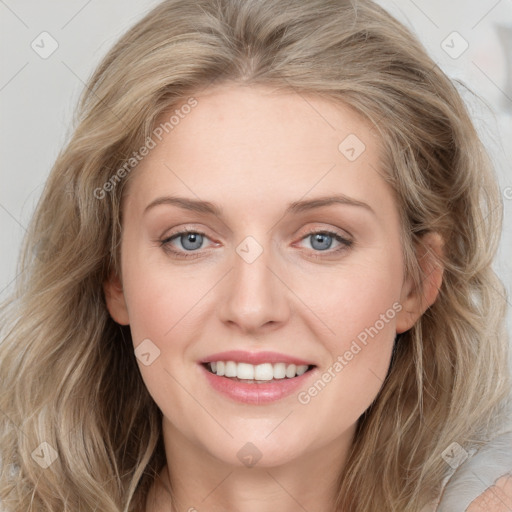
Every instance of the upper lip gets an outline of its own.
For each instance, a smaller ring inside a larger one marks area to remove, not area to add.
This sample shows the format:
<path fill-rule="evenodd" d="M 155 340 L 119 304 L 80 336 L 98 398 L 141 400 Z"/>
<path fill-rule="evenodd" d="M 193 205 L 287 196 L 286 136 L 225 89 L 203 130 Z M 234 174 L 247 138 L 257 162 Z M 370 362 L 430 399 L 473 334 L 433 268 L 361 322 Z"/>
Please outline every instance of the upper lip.
<path fill-rule="evenodd" d="M 307 361 L 296 357 L 280 353 L 267 351 L 255 352 L 251 352 L 239 350 L 233 350 L 213 354 L 203 359 L 200 363 L 206 363 L 220 361 L 229 361 L 247 363 L 255 365 L 266 363 L 283 363 L 299 365 L 313 365 L 313 363 Z"/>

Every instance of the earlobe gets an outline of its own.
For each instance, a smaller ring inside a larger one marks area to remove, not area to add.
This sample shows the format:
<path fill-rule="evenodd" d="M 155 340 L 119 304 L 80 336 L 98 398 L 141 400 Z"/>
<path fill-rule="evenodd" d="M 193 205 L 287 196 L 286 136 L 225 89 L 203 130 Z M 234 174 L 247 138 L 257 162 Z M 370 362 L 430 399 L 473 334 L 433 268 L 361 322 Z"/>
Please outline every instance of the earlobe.
<path fill-rule="evenodd" d="M 109 277 L 103 284 L 103 286 L 107 308 L 112 319 L 119 324 L 124 325 L 129 325 L 129 320 L 128 311 L 124 295 L 122 284 L 117 274 L 112 273 Z"/>
<path fill-rule="evenodd" d="M 415 283 L 412 276 L 408 276 L 402 288 L 401 304 L 403 309 L 397 316 L 396 330 L 398 334 L 410 329 L 427 309 L 434 303 L 438 296 L 442 284 L 443 276 L 443 266 L 441 262 L 443 253 L 443 239 L 437 232 L 429 232 L 422 237 L 416 248 L 416 255 L 418 263 L 421 269 L 421 281 L 419 285 Z"/>

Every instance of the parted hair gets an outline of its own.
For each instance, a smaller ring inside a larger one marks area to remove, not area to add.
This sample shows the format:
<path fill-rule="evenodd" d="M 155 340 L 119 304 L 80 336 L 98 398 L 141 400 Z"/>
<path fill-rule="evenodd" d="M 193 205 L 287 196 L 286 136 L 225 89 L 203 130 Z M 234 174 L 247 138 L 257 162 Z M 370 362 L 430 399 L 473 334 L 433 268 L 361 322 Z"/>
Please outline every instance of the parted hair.
<path fill-rule="evenodd" d="M 456 84 L 442 72 L 408 28 L 370 0 L 165 0 L 127 31 L 102 60 L 86 84 L 75 113 L 72 133 L 55 161 L 23 242 L 15 291 L 1 306 L 0 495 L 2 511 L 64 512 L 142 512 L 149 487 L 165 463 L 160 412 L 145 387 L 136 362 L 129 327 L 117 325 L 108 314 L 102 284 L 113 270 L 119 274 L 123 190 L 136 168 L 113 184 L 112 177 L 151 135 L 159 118 L 212 84 L 266 85 L 279 90 L 315 95 L 350 106 L 370 122 L 382 142 L 384 177 L 393 187 L 400 216 L 406 271 L 421 288 L 423 278 L 415 250 L 426 233 L 437 232 L 444 238 L 443 280 L 438 298 L 410 330 L 396 337 L 389 373 L 375 401 L 360 418 L 347 462 L 339 476 L 338 511 L 357 512 L 418 511 L 438 496 L 448 467 L 441 453 L 454 441 L 469 451 L 485 444 L 502 424 L 510 391 L 504 287 L 491 268 L 501 233 L 502 203 L 491 161 L 478 135 Z M 36 463 L 34 452 L 45 441 L 58 456 L 46 469 Z"/>

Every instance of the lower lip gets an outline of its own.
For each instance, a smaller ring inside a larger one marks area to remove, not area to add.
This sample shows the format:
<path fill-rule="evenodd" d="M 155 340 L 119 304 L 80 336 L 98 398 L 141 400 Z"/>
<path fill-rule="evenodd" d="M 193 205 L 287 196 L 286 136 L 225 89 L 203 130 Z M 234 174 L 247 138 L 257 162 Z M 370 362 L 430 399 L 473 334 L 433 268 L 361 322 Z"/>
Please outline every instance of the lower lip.
<path fill-rule="evenodd" d="M 210 385 L 217 391 L 237 402 L 256 405 L 271 403 L 291 395 L 304 385 L 306 380 L 314 373 L 315 369 L 306 372 L 300 376 L 275 380 L 260 384 L 237 381 L 224 377 L 213 374 L 202 365 L 200 365 Z"/>

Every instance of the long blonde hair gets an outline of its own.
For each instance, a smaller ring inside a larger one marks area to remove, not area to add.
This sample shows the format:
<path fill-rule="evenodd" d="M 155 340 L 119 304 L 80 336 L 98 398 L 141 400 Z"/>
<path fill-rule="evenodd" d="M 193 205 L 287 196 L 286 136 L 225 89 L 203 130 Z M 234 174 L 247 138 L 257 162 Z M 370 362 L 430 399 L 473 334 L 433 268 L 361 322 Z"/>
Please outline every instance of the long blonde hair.
<path fill-rule="evenodd" d="M 444 279 L 438 299 L 412 328 L 397 338 L 389 374 L 376 400 L 360 419 L 349 459 L 339 479 L 338 510 L 364 512 L 385 511 L 418 511 L 436 496 L 449 467 L 440 455 L 453 441 L 468 450 L 482 446 L 499 427 L 510 390 L 503 287 L 491 267 L 500 237 L 502 206 L 492 166 L 457 90 L 426 53 L 411 32 L 370 0 L 165 0 L 125 34 L 100 63 L 83 92 L 76 115 L 74 132 L 55 162 L 24 242 L 15 294 L 2 306 L 0 425 L 1 461 L 0 498 L 3 511 L 143 511 L 148 489 L 165 462 L 161 431 L 161 414 L 145 387 L 136 363 L 129 328 L 116 324 L 107 313 L 102 284 L 113 269 L 120 275 L 119 252 L 122 195 L 128 178 L 125 164 L 153 133 L 157 119 L 215 81 L 269 85 L 278 89 L 316 94 L 351 106 L 372 122 L 383 140 L 387 178 L 396 191 L 407 270 L 421 287 L 421 275 L 413 247 L 426 232 L 437 231 L 445 238 Z M 35 462 L 46 453 L 47 468 Z"/>

